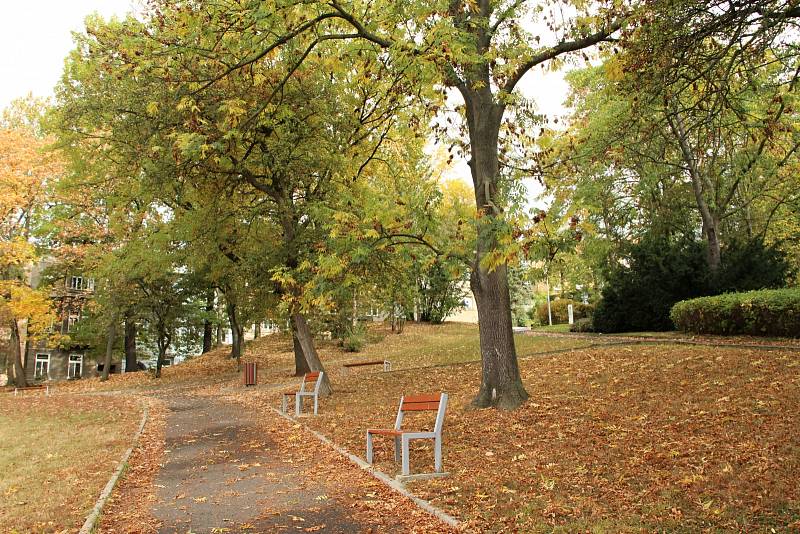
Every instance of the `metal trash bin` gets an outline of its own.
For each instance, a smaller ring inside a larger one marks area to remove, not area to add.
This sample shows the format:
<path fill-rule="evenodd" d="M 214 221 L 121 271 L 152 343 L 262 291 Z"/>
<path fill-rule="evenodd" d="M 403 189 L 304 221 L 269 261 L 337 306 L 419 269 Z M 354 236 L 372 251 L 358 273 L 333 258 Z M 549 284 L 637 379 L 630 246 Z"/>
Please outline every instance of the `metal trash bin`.
<path fill-rule="evenodd" d="M 257 383 L 257 370 L 255 361 L 250 363 L 244 363 L 243 372 L 243 384 L 246 386 L 255 386 Z"/>

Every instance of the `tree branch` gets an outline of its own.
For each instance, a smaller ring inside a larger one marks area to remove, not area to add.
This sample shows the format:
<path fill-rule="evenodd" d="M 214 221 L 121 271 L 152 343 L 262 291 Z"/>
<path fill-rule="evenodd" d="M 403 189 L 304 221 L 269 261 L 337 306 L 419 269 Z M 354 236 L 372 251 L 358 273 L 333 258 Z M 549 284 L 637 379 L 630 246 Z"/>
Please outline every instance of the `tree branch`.
<path fill-rule="evenodd" d="M 584 49 L 592 46 L 600 42 L 607 40 L 609 36 L 622 27 L 624 23 L 624 19 L 620 18 L 605 28 L 593 34 L 588 35 L 582 38 L 570 41 L 564 41 L 535 55 L 518 67 L 508 80 L 502 90 L 510 94 L 525 74 L 532 68 L 540 64 L 564 54 Z"/>

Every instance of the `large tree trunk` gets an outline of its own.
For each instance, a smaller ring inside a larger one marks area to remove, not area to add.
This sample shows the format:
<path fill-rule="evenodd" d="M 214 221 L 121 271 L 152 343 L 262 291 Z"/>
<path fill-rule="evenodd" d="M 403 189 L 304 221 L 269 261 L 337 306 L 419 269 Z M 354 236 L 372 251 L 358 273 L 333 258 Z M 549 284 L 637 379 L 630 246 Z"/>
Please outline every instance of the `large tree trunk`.
<path fill-rule="evenodd" d="M 133 315 L 130 313 L 125 316 L 124 334 L 125 366 L 126 372 L 135 372 L 139 370 L 138 366 L 136 350 L 136 344 L 137 326 Z"/>
<path fill-rule="evenodd" d="M 301 376 L 311 371 L 305 356 L 296 332 L 294 321 L 292 321 L 292 330 L 293 346 L 295 361 L 295 376 Z"/>
<path fill-rule="evenodd" d="M 254 339 L 257 339 L 261 337 L 261 324 L 260 322 L 256 322 L 253 327 L 254 331 Z"/>
<path fill-rule="evenodd" d="M 515 409 L 529 397 L 521 381 L 513 336 L 511 308 L 506 263 L 490 269 L 484 264 L 486 256 L 498 248 L 498 241 L 496 219 L 503 217 L 501 208 L 497 205 L 499 172 L 498 151 L 499 130 L 504 110 L 503 105 L 495 103 L 488 83 L 481 90 L 465 86 L 460 88 L 465 104 L 471 151 L 470 165 L 477 207 L 481 216 L 478 232 L 475 261 L 471 275 L 470 286 L 475 297 L 478 313 L 482 369 L 481 386 L 472 404 L 478 407 L 494 406 L 506 409 Z"/>
<path fill-rule="evenodd" d="M 14 384 L 18 387 L 26 387 L 28 386 L 25 370 L 22 359 L 22 352 L 20 344 L 21 344 L 18 321 L 16 319 L 12 319 L 11 334 L 11 348 L 13 352 L 14 362 Z"/>
<path fill-rule="evenodd" d="M 113 348 L 116 336 L 116 317 L 112 317 L 108 327 L 107 338 L 107 342 L 104 361 L 104 366 L 99 380 L 104 381 L 108 380 L 113 354 Z"/>
<path fill-rule="evenodd" d="M 204 319 L 203 330 L 203 344 L 202 353 L 207 353 L 213 348 L 213 323 L 210 317 L 214 310 L 215 296 L 213 288 L 206 293 L 206 302 L 205 311 L 208 316 Z"/>
<path fill-rule="evenodd" d="M 325 372 L 320 390 L 320 396 L 326 396 L 332 393 L 329 377 L 323 366 L 315 348 L 312 335 L 304 316 L 300 312 L 295 312 L 292 316 L 293 328 L 296 333 L 296 338 L 301 348 L 310 371 L 320 371 Z"/>
<path fill-rule="evenodd" d="M 228 316 L 232 334 L 232 338 L 231 357 L 236 359 L 237 363 L 237 369 L 240 369 L 242 352 L 243 336 L 243 327 L 239 322 L 236 304 L 228 302 L 226 306 Z"/>

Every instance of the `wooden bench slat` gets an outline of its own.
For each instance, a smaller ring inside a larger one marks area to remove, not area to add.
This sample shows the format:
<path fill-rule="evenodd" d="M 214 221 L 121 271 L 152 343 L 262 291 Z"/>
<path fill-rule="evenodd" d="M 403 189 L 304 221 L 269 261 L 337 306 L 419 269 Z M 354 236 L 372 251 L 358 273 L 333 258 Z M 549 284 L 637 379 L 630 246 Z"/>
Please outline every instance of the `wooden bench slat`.
<path fill-rule="evenodd" d="M 372 365 L 381 365 L 385 364 L 385 360 L 374 360 L 376 361 L 356 362 L 343 364 L 343 367 L 354 367 Z"/>
<path fill-rule="evenodd" d="M 440 402 L 440 394 L 421 394 L 419 395 L 411 395 L 403 397 L 403 402 L 415 403 L 416 402 Z"/>
<path fill-rule="evenodd" d="M 310 372 L 312 373 L 307 373 L 304 377 L 304 381 L 307 382 L 315 382 L 319 376 L 319 372 Z"/>
<path fill-rule="evenodd" d="M 407 403 L 403 402 L 402 410 L 406 412 L 413 411 L 435 411 L 439 409 L 439 402 L 413 403 Z"/>

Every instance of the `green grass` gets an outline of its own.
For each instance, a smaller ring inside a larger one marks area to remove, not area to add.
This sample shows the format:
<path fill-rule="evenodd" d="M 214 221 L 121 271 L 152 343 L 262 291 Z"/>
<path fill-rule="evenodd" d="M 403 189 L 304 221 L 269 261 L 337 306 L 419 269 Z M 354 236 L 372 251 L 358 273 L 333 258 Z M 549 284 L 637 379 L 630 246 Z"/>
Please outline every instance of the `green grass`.
<path fill-rule="evenodd" d="M 536 326 L 531 329 L 535 332 L 538 331 L 545 332 L 568 333 L 570 330 L 570 324 L 557 324 L 555 325 L 550 325 Z"/>
<path fill-rule="evenodd" d="M 408 325 L 403 333 L 399 335 L 387 332 L 385 327 L 374 327 L 378 332 L 370 333 L 370 341 L 381 339 L 379 343 L 369 343 L 361 352 L 344 355 L 335 355 L 335 359 L 346 358 L 351 361 L 379 359 L 391 360 L 393 369 L 476 362 L 480 360 L 480 345 L 477 325 L 460 323 L 446 323 L 441 325 L 416 324 Z M 523 357 L 534 354 L 589 346 L 589 341 L 582 339 L 539 337 L 532 335 L 516 334 L 514 338 L 518 356 Z"/>

